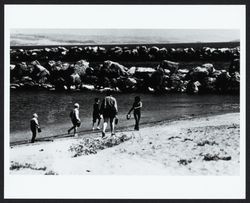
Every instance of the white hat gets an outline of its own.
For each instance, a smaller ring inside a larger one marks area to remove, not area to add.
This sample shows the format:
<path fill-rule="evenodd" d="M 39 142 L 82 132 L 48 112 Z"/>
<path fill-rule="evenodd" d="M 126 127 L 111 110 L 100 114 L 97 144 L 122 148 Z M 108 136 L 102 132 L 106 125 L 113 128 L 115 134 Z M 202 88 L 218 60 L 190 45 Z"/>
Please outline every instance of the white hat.
<path fill-rule="evenodd" d="M 75 108 L 79 108 L 79 104 L 77 103 L 75 103 L 74 106 Z"/>
<path fill-rule="evenodd" d="M 38 116 L 36 112 L 35 114 L 34 112 L 33 117 L 36 117 L 37 119 Z"/>

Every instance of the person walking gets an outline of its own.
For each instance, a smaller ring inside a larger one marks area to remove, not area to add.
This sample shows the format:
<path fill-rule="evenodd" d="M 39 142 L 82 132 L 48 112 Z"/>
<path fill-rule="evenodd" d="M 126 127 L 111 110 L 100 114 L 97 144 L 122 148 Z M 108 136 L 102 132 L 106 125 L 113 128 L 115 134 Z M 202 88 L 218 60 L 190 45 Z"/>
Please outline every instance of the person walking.
<path fill-rule="evenodd" d="M 41 132 L 41 130 L 40 126 L 38 122 L 38 115 L 35 113 L 34 112 L 32 119 L 30 121 L 30 127 L 32 134 L 31 144 L 32 143 L 36 142 L 35 141 L 35 137 L 36 139 L 37 132 Z"/>
<path fill-rule="evenodd" d="M 92 130 L 93 130 L 95 129 L 94 126 L 97 120 L 97 127 L 96 129 L 100 130 L 98 129 L 100 129 L 99 125 L 100 125 L 101 118 L 100 113 L 99 102 L 100 102 L 99 98 L 95 98 L 95 103 L 93 105 L 93 117 Z"/>
<path fill-rule="evenodd" d="M 77 132 L 77 128 L 80 127 L 81 123 L 81 121 L 79 117 L 79 104 L 77 103 L 74 104 L 74 109 L 70 112 L 70 116 L 73 126 L 68 130 L 68 134 L 70 134 L 71 131 L 74 130 L 74 136 L 78 136 Z"/>
<path fill-rule="evenodd" d="M 117 120 L 118 122 L 117 116 L 118 112 L 118 108 L 116 99 L 111 95 L 111 91 L 107 91 L 106 96 L 103 100 L 101 106 L 100 113 L 101 111 L 101 118 L 102 116 L 104 120 L 102 132 L 102 138 L 106 137 L 105 136 L 108 120 L 110 122 L 111 134 L 111 136 L 115 135 L 115 120 Z"/>
<path fill-rule="evenodd" d="M 139 130 L 139 126 L 141 115 L 141 111 L 142 105 L 141 98 L 138 96 L 136 96 L 132 107 L 129 111 L 127 115 L 127 118 L 130 118 L 130 115 L 131 111 L 134 111 L 135 126 L 134 128 L 135 130 Z"/>

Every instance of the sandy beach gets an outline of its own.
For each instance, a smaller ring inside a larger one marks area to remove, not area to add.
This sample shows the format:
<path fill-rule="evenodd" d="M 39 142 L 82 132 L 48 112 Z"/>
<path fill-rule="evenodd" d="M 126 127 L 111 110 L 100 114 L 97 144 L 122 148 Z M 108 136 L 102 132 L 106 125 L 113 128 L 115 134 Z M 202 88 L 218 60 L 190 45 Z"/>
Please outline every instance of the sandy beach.
<path fill-rule="evenodd" d="M 239 113 L 227 113 L 227 114 L 173 121 L 169 122 L 164 121 L 154 125 L 142 127 L 140 131 L 125 130 L 117 133 L 115 138 L 108 138 L 112 143 L 112 139 L 122 141 L 116 145 L 111 147 L 100 138 L 100 133 L 92 134 L 91 139 L 84 136 L 64 138 L 46 142 L 38 142 L 34 144 L 27 144 L 12 146 L 10 149 L 10 174 L 14 174 L 67 175 L 170 175 L 239 175 L 240 169 L 240 117 Z M 88 142 L 87 146 L 90 146 L 91 150 L 77 151 Z M 95 144 L 98 143 L 98 148 L 92 150 Z M 104 143 L 105 146 L 100 146 Z"/>

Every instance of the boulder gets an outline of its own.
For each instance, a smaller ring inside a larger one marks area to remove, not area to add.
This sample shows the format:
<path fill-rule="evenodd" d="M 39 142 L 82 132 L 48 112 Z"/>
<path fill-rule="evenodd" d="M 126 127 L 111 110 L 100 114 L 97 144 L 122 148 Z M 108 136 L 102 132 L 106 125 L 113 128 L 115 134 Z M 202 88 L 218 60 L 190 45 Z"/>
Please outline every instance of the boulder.
<path fill-rule="evenodd" d="M 117 79 L 117 87 L 123 92 L 131 92 L 136 90 L 137 82 L 134 78 L 127 78 L 121 77 Z"/>
<path fill-rule="evenodd" d="M 69 90 L 71 87 L 71 86 L 75 86 L 76 88 L 80 87 L 81 81 L 81 77 L 78 75 L 80 74 L 74 73 L 72 74 L 67 78 L 66 83 Z"/>
<path fill-rule="evenodd" d="M 177 74 L 173 74 L 169 77 L 169 81 L 168 86 L 172 91 L 177 92 L 180 90 L 180 86 L 182 83 L 183 82 Z"/>
<path fill-rule="evenodd" d="M 74 73 L 76 73 L 82 77 L 86 74 L 86 69 L 89 68 L 89 62 L 88 62 L 85 60 L 79 60 L 81 61 L 77 61 L 74 66 Z"/>
<path fill-rule="evenodd" d="M 205 93 L 212 93 L 216 92 L 217 88 L 216 90 L 216 78 L 211 77 L 208 77 L 204 78 L 201 84 L 202 84 L 201 89 L 200 87 L 200 92 Z"/>
<path fill-rule="evenodd" d="M 137 68 L 133 66 L 134 67 L 128 68 L 130 69 L 126 72 L 130 75 L 134 75 L 136 71 Z"/>
<path fill-rule="evenodd" d="M 15 72 L 11 73 L 16 77 L 18 78 L 22 78 L 24 76 L 29 76 L 31 72 L 30 66 L 29 68 L 25 62 L 20 62 L 22 63 L 18 63 L 13 71 Z"/>
<path fill-rule="evenodd" d="M 154 72 L 152 74 L 150 78 L 149 86 L 153 88 L 155 89 L 153 90 L 160 91 L 161 91 L 163 87 L 164 78 L 165 72 L 164 74 L 164 69 L 160 68 L 158 69 Z"/>
<path fill-rule="evenodd" d="M 159 48 L 155 46 L 151 47 L 149 50 L 149 54 L 155 56 L 156 56 L 158 51 L 159 51 Z"/>
<path fill-rule="evenodd" d="M 228 91 L 232 93 L 234 93 L 238 94 L 240 91 L 240 73 L 238 72 L 233 72 L 235 73 L 231 74 L 231 77 L 229 81 Z"/>
<path fill-rule="evenodd" d="M 190 94 L 197 94 L 199 92 L 199 88 L 201 85 L 202 84 L 198 81 L 192 82 L 194 81 L 189 81 L 187 85 L 186 92 Z"/>
<path fill-rule="evenodd" d="M 216 85 L 217 91 L 221 92 L 222 93 L 226 93 L 228 90 L 229 85 L 231 77 L 229 73 L 228 72 L 224 70 L 225 71 L 222 71 L 220 75 L 217 77 L 216 81 Z"/>
<path fill-rule="evenodd" d="M 54 83 L 55 89 L 59 91 L 65 90 L 66 88 L 65 89 L 66 83 L 66 82 L 64 78 L 60 77 L 61 78 L 56 79 Z"/>
<path fill-rule="evenodd" d="M 204 78 L 209 76 L 209 72 L 208 72 L 207 68 L 203 67 L 198 67 L 200 66 L 193 68 L 192 68 L 187 75 L 187 78 L 193 81 L 202 81 Z"/>
<path fill-rule="evenodd" d="M 230 75 L 234 73 L 235 72 L 241 73 L 240 72 L 240 59 L 234 59 L 231 63 L 229 69 L 229 73 Z"/>
<path fill-rule="evenodd" d="M 166 69 L 170 70 L 170 74 L 176 73 L 179 68 L 179 63 L 174 62 L 166 60 L 163 60 L 160 65 L 160 68 Z"/>
<path fill-rule="evenodd" d="M 126 76 L 127 75 L 126 71 L 127 73 L 127 68 L 124 66 L 116 62 L 115 62 L 108 60 L 106 61 L 104 61 L 102 68 L 101 66 L 101 71 L 105 72 L 109 77 L 114 78 L 122 76 Z"/>
<path fill-rule="evenodd" d="M 178 71 L 177 72 L 181 74 L 186 74 L 190 71 L 187 69 L 178 69 Z"/>
<path fill-rule="evenodd" d="M 202 68 L 206 68 L 206 69 L 210 75 L 215 71 L 215 69 L 213 65 L 214 64 L 208 63 L 205 64 L 204 65 L 203 63 Z"/>
<path fill-rule="evenodd" d="M 221 74 L 223 70 L 215 70 L 211 75 L 211 77 L 216 78 Z"/>
<path fill-rule="evenodd" d="M 36 80 L 44 79 L 46 77 L 47 79 L 50 75 L 50 73 L 45 67 L 41 66 L 39 62 L 38 61 L 34 61 L 30 63 L 33 65 L 33 69 L 32 74 L 33 78 Z"/>

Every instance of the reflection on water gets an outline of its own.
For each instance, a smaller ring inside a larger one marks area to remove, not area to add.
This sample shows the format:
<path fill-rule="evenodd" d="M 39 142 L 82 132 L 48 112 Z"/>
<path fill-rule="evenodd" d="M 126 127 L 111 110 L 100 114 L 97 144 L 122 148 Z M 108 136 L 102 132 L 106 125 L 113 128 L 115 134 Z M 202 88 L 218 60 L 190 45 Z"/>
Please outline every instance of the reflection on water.
<path fill-rule="evenodd" d="M 34 112 L 38 113 L 40 123 L 44 130 L 51 129 L 50 134 L 65 133 L 67 129 L 71 124 L 69 116 L 69 112 L 76 101 L 80 104 L 80 115 L 82 122 L 81 130 L 91 129 L 92 115 L 92 106 L 95 98 L 98 97 L 101 99 L 106 95 L 104 93 L 92 92 L 57 92 L 41 91 L 37 92 L 27 91 L 11 91 L 10 98 L 10 124 L 11 140 L 17 132 L 20 132 L 26 133 L 25 137 L 30 137 L 28 133 L 29 129 L 29 121 Z M 117 99 L 119 111 L 119 127 L 129 126 L 134 124 L 134 119 L 126 120 L 126 115 L 130 108 L 136 95 L 140 95 L 143 103 L 142 116 L 141 123 L 146 123 L 189 116 L 204 114 L 226 112 L 235 112 L 239 111 L 239 96 L 227 95 L 197 95 L 175 94 L 156 95 L 152 94 L 138 94 L 133 93 L 129 94 L 113 94 Z M 21 139 L 20 137 L 14 139 Z"/>

